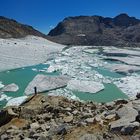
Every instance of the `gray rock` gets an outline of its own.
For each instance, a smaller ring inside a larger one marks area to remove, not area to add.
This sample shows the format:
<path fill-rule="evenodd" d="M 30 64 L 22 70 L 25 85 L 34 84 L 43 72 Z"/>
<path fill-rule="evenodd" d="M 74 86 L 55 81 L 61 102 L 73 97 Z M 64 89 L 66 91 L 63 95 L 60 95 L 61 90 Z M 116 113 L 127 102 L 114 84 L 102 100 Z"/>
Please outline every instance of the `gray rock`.
<path fill-rule="evenodd" d="M 40 126 L 37 122 L 30 124 L 31 129 L 34 130 L 38 129 Z"/>
<path fill-rule="evenodd" d="M 116 114 L 112 114 L 108 115 L 104 118 L 107 120 L 111 120 L 115 118 L 116 118 Z"/>
<path fill-rule="evenodd" d="M 49 135 L 51 136 L 56 134 L 61 135 L 65 135 L 67 133 L 68 127 L 66 124 L 62 124 L 58 126 L 53 126 L 55 125 L 51 126 L 51 127 L 49 131 L 48 132 Z"/>
<path fill-rule="evenodd" d="M 134 135 L 136 136 L 132 136 L 132 140 L 140 140 L 140 135 Z"/>
<path fill-rule="evenodd" d="M 128 126 L 130 123 L 128 119 L 127 118 L 125 119 L 120 119 L 116 121 L 114 121 L 109 124 L 111 132 L 112 131 L 120 131 L 124 126 Z"/>
<path fill-rule="evenodd" d="M 2 134 L 0 137 L 1 140 L 7 140 L 8 139 L 8 135 L 6 134 Z"/>
<path fill-rule="evenodd" d="M 140 99 L 140 93 L 137 93 L 136 97 L 139 99 Z"/>
<path fill-rule="evenodd" d="M 94 122 L 94 118 L 88 118 L 84 121 L 87 123 L 93 123 Z"/>
<path fill-rule="evenodd" d="M 17 85 L 14 83 L 7 85 L 2 89 L 2 92 L 14 92 L 18 91 L 19 88 L 18 85 Z"/>
<path fill-rule="evenodd" d="M 83 135 L 83 136 L 78 139 L 80 140 L 97 140 L 97 137 L 95 135 L 91 134 L 87 134 Z"/>
<path fill-rule="evenodd" d="M 34 81 L 31 81 L 25 90 L 25 94 L 28 95 L 33 94 L 34 92 L 34 87 L 37 87 L 37 91 L 38 93 L 48 91 L 53 90 L 67 86 L 67 84 L 69 80 L 69 78 L 65 76 L 48 76 L 39 74 L 32 80 Z"/>
<path fill-rule="evenodd" d="M 134 108 L 127 106 L 125 106 L 121 108 L 115 113 L 121 118 L 122 118 L 126 119 L 124 118 L 128 119 L 129 122 L 135 121 L 136 117 L 138 114 L 137 110 L 134 109 Z"/>
<path fill-rule="evenodd" d="M 64 122 L 69 123 L 73 121 L 73 115 L 69 115 L 71 116 L 67 116 L 63 118 Z"/>
<path fill-rule="evenodd" d="M 43 135 L 42 135 L 37 139 L 40 140 L 46 140 L 46 137 Z"/>
<path fill-rule="evenodd" d="M 119 99 L 115 101 L 116 106 L 117 105 L 122 104 L 127 104 L 128 102 L 128 100 L 123 99 Z"/>
<path fill-rule="evenodd" d="M 132 130 L 132 134 L 139 126 L 139 123 L 137 122 L 130 122 L 129 119 L 125 118 L 122 119 L 120 119 L 116 121 L 110 123 L 110 130 L 113 131 L 120 131 L 124 134 L 128 134 L 131 133 Z"/>
<path fill-rule="evenodd" d="M 133 122 L 135 123 L 132 123 L 123 127 L 121 130 L 121 133 L 125 135 L 129 135 L 133 134 L 135 130 L 139 128 L 140 124 L 137 122 Z"/>
<path fill-rule="evenodd" d="M 30 138 L 24 138 L 24 140 L 33 140 Z"/>

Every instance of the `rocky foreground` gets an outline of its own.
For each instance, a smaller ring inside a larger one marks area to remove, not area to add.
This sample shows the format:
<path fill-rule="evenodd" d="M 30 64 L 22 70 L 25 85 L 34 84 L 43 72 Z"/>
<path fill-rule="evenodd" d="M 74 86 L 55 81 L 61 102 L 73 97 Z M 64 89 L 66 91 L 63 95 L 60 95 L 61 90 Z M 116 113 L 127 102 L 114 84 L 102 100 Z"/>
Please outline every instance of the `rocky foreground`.
<path fill-rule="evenodd" d="M 119 100 L 105 104 L 89 102 L 85 103 L 77 101 L 71 100 L 61 97 L 48 96 L 40 95 L 30 97 L 22 106 L 16 107 L 9 107 L 4 110 L 0 112 L 0 140 L 22 140 L 20 139 L 28 140 L 86 140 L 125 140 L 129 139 L 130 140 L 140 140 L 140 99 L 130 100 Z"/>

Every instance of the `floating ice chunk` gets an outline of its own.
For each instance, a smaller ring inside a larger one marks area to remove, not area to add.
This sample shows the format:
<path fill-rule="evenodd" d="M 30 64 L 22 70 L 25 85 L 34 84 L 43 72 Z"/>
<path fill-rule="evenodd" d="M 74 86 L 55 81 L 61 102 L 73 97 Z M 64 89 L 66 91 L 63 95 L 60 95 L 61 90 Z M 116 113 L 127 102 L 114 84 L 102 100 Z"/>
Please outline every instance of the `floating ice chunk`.
<path fill-rule="evenodd" d="M 88 53 L 92 53 L 90 54 L 95 53 L 96 53 L 100 50 L 96 49 L 88 49 L 84 50 L 84 52 Z"/>
<path fill-rule="evenodd" d="M 7 85 L 4 87 L 3 86 L 2 92 L 14 92 L 18 91 L 19 88 L 18 85 L 17 85 L 14 83 Z"/>
<path fill-rule="evenodd" d="M 129 76 L 121 78 L 118 80 L 114 82 L 117 86 L 119 88 L 127 95 L 131 98 L 135 98 L 138 92 L 139 94 L 140 90 L 140 76 L 138 75 L 134 75 L 136 76 Z"/>
<path fill-rule="evenodd" d="M 37 71 L 37 69 L 36 68 L 32 68 L 32 71 Z"/>
<path fill-rule="evenodd" d="M 3 94 L 1 95 L 0 96 L 0 101 L 7 100 L 7 101 L 11 99 L 13 97 L 8 97 L 7 95 Z"/>
<path fill-rule="evenodd" d="M 4 86 L 0 80 L 0 89 L 4 87 Z"/>
<path fill-rule="evenodd" d="M 65 97 L 69 99 L 75 100 L 79 100 L 80 102 L 80 99 L 71 91 L 65 88 L 66 89 L 60 89 L 54 90 L 48 93 L 49 96 L 61 96 Z"/>
<path fill-rule="evenodd" d="M 86 81 L 76 80 L 72 80 L 70 81 L 69 82 L 67 88 L 73 90 L 80 91 L 81 92 L 96 93 L 104 89 L 104 85 L 101 83 L 93 81 Z"/>
<path fill-rule="evenodd" d="M 65 76 L 48 76 L 40 74 L 38 74 L 29 84 L 25 90 L 25 94 L 28 95 L 33 94 L 34 92 L 34 87 L 37 87 L 37 91 L 39 92 L 43 92 L 53 90 L 67 86 L 67 84 L 69 80 L 69 78 Z"/>
<path fill-rule="evenodd" d="M 58 71 L 62 69 L 62 66 L 56 65 L 57 66 L 53 65 L 55 66 L 51 65 L 47 70 L 47 72 L 51 73 L 54 72 Z"/>
<path fill-rule="evenodd" d="M 25 102 L 28 97 L 29 96 L 23 96 L 15 98 L 9 100 L 7 104 L 5 105 L 8 106 L 18 106 Z"/>
<path fill-rule="evenodd" d="M 42 69 L 40 70 L 38 71 L 40 72 L 46 72 L 46 70 Z"/>

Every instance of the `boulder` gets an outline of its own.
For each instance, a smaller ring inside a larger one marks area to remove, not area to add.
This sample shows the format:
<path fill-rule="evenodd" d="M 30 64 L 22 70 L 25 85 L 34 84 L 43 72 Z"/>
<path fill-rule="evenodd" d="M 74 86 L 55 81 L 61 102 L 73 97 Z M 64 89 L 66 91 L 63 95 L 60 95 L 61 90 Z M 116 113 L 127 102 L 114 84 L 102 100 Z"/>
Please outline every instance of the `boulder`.
<path fill-rule="evenodd" d="M 134 133 L 135 130 L 139 128 L 140 124 L 138 122 L 134 122 L 130 124 L 125 126 L 121 129 L 121 133 L 125 135 L 129 135 Z"/>
<path fill-rule="evenodd" d="M 3 87 L 2 92 L 14 92 L 18 91 L 19 88 L 18 85 L 17 85 L 14 83 L 7 85 Z"/>
<path fill-rule="evenodd" d="M 53 90 L 60 88 L 62 88 L 66 86 L 67 86 L 67 84 L 69 80 L 69 78 L 65 76 L 48 76 L 40 74 L 39 74 L 32 80 L 34 81 L 31 81 L 25 90 L 25 94 L 28 95 L 33 94 L 34 92 L 34 87 L 38 88 L 37 89 L 38 94 L 39 93 L 48 91 Z"/>
<path fill-rule="evenodd" d="M 31 129 L 34 130 L 38 129 L 40 126 L 36 121 L 34 124 L 33 122 L 30 126 Z"/>
<path fill-rule="evenodd" d="M 65 123 L 69 123 L 73 121 L 73 115 L 69 115 L 71 116 L 67 116 L 63 118 L 63 119 Z"/>
<path fill-rule="evenodd" d="M 87 123 L 93 123 L 95 119 L 93 118 L 88 118 L 84 121 Z"/>
<path fill-rule="evenodd" d="M 140 93 L 137 93 L 136 97 L 138 98 L 136 99 L 140 99 Z"/>
<path fill-rule="evenodd" d="M 122 119 L 122 118 L 125 119 L 125 118 L 130 122 L 135 121 L 136 117 L 138 114 L 137 110 L 134 109 L 134 108 L 127 106 L 125 106 L 121 108 L 115 113 Z"/>
<path fill-rule="evenodd" d="M 98 139 L 95 135 L 91 134 L 84 134 L 83 136 L 78 139 L 81 140 L 98 140 Z"/>
<path fill-rule="evenodd" d="M 134 108 L 133 108 L 129 106 L 125 106 L 121 108 L 116 112 L 117 116 L 121 119 L 111 122 L 110 125 L 110 130 L 113 131 L 121 131 L 121 130 L 125 133 L 124 131 L 126 130 L 127 131 L 128 129 L 132 129 L 133 128 L 133 130 L 137 127 L 133 127 L 133 125 L 134 125 L 133 122 L 135 122 L 136 118 L 138 115 L 137 109 L 136 111 Z"/>

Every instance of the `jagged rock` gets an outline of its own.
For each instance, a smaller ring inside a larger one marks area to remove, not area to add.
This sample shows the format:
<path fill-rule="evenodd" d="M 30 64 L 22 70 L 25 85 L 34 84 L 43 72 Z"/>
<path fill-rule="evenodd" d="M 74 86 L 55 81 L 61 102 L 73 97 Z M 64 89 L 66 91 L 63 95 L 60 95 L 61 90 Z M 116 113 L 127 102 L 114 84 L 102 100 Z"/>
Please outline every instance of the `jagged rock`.
<path fill-rule="evenodd" d="M 43 135 L 42 135 L 37 139 L 40 140 L 46 140 L 46 137 Z"/>
<path fill-rule="evenodd" d="M 121 129 L 121 133 L 125 135 L 132 135 L 136 129 L 138 129 L 140 126 L 140 124 L 138 122 L 134 122 L 130 124 L 125 126 Z"/>
<path fill-rule="evenodd" d="M 115 101 L 116 106 L 117 105 L 122 104 L 127 104 L 128 102 L 128 100 L 123 99 L 119 99 Z"/>
<path fill-rule="evenodd" d="M 123 128 L 129 126 L 131 126 L 134 121 L 135 121 L 138 114 L 138 113 L 134 108 L 127 106 L 125 106 L 121 108 L 116 112 L 117 114 L 120 119 L 116 121 L 110 123 L 110 130 L 113 131 L 119 131 Z"/>
<path fill-rule="evenodd" d="M 37 91 L 38 93 L 48 91 L 53 90 L 64 87 L 66 86 L 69 80 L 69 78 L 65 76 L 48 76 L 39 74 L 32 80 L 34 81 L 31 81 L 25 90 L 25 94 L 27 95 L 34 94 L 34 87 L 37 87 Z"/>
<path fill-rule="evenodd" d="M 118 116 L 122 119 L 123 118 L 125 118 L 129 120 L 129 122 L 135 121 L 136 117 L 138 114 L 137 110 L 134 109 L 134 108 L 127 106 L 125 106 L 121 108 L 116 112 Z"/>
<path fill-rule="evenodd" d="M 98 140 L 96 136 L 92 134 L 87 134 L 83 135 L 83 136 L 78 139 L 80 140 Z"/>
<path fill-rule="evenodd" d="M 88 118 L 84 121 L 87 123 L 94 123 L 95 118 Z"/>
<path fill-rule="evenodd" d="M 14 83 L 7 85 L 3 87 L 2 92 L 14 92 L 18 91 L 19 88 L 18 85 L 17 85 Z"/>
<path fill-rule="evenodd" d="M 30 126 L 32 130 L 35 130 L 39 128 L 40 126 L 37 122 L 36 123 L 32 123 Z"/>
<path fill-rule="evenodd" d="M 73 115 L 69 116 L 67 116 L 63 118 L 63 119 L 65 123 L 69 123 L 73 121 Z"/>
<path fill-rule="evenodd" d="M 140 93 L 137 93 L 136 97 L 139 99 L 140 99 Z"/>
<path fill-rule="evenodd" d="M 48 134 L 51 136 L 55 134 L 61 135 L 65 135 L 67 133 L 68 127 L 66 124 L 61 124 L 58 126 L 52 126 L 50 129 Z"/>
<path fill-rule="evenodd" d="M 111 114 L 109 115 L 108 115 L 104 118 L 107 120 L 111 120 L 116 118 L 116 114 Z"/>
<path fill-rule="evenodd" d="M 9 109 L 5 110 L 1 110 L 0 113 L 0 126 L 1 126 L 7 123 L 11 120 L 12 120 L 12 118 L 16 117 L 19 115 L 14 112 L 13 111 L 10 107 Z"/>

